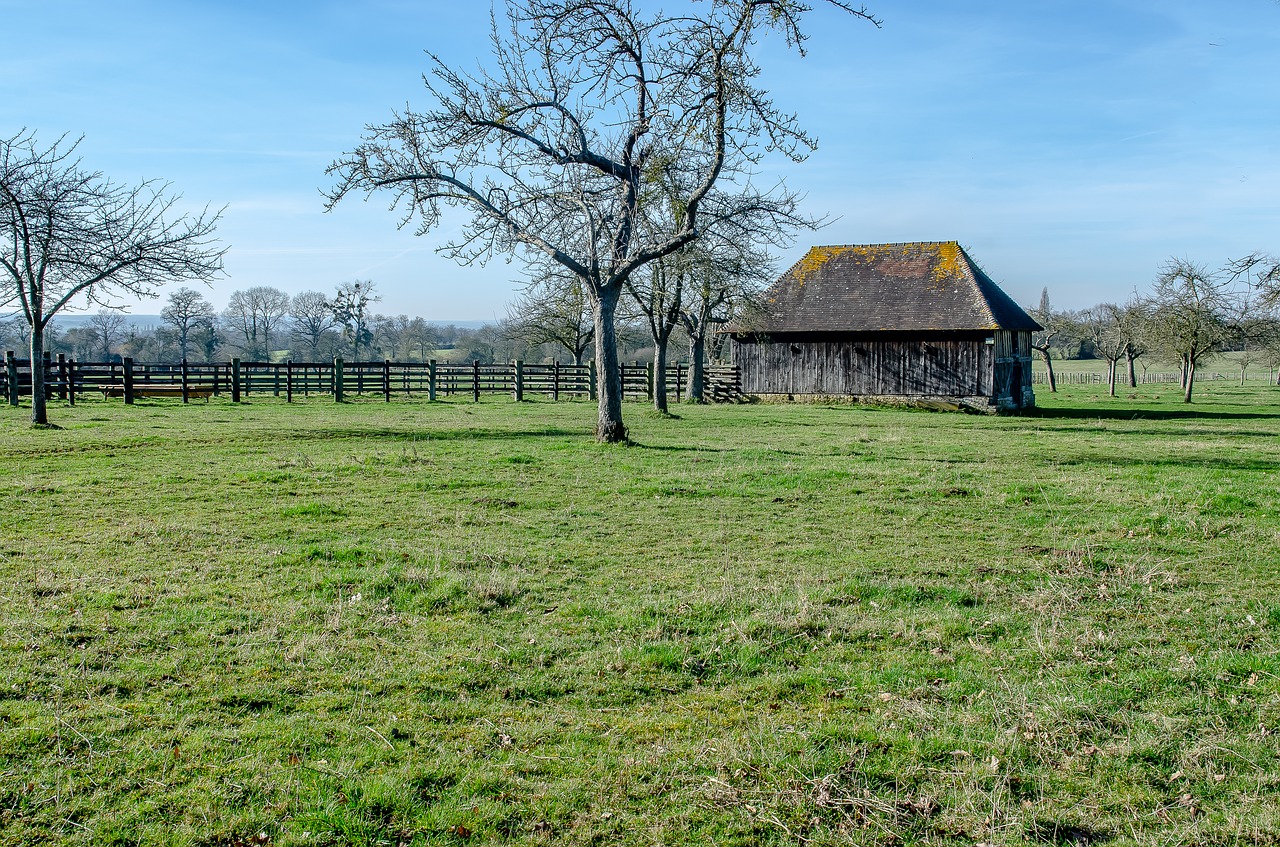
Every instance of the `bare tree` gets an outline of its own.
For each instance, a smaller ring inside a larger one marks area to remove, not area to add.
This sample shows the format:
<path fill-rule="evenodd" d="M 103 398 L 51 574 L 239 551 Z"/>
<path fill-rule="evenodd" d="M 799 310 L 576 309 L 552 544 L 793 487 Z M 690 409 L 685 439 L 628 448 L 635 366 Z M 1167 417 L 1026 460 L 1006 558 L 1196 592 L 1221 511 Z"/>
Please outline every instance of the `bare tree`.
<path fill-rule="evenodd" d="M 685 287 L 680 319 L 689 344 L 690 373 L 685 398 L 687 402 L 699 403 L 703 401 L 703 386 L 709 339 L 714 338 L 715 329 L 749 312 L 757 306 L 755 296 L 774 276 L 775 268 L 773 258 L 766 250 L 750 243 L 741 243 L 731 239 L 712 239 L 708 238 L 687 249 L 693 251 L 688 261 L 689 281 Z"/>
<path fill-rule="evenodd" d="M 679 325 L 684 296 L 684 288 L 689 272 L 683 249 L 656 259 L 628 277 L 625 288 L 634 300 L 653 345 L 653 376 L 651 401 L 658 412 L 668 413 L 666 372 L 669 340 L 672 332 Z"/>
<path fill-rule="evenodd" d="M 316 291 L 306 291 L 292 296 L 289 313 L 292 323 L 291 341 L 304 345 L 308 358 L 314 360 L 319 358 L 323 341 L 337 326 L 330 301 L 323 293 Z"/>
<path fill-rule="evenodd" d="M 553 344 L 564 348 L 575 364 L 582 364 L 585 352 L 591 346 L 594 336 L 594 324 L 589 300 L 579 278 L 561 271 L 554 264 L 528 285 L 508 308 L 503 330 L 509 337 L 520 340 L 530 345 Z"/>
<path fill-rule="evenodd" d="M 1185 402 L 1191 403 L 1196 370 L 1201 361 L 1217 352 L 1232 337 L 1233 331 L 1227 317 L 1230 304 L 1228 290 L 1230 279 L 1188 260 L 1175 258 L 1168 261 L 1157 279 L 1149 302 L 1153 327 L 1152 339 L 1168 355 L 1180 363 Z"/>
<path fill-rule="evenodd" d="M 1081 326 L 1092 345 L 1096 355 L 1108 362 L 1107 380 L 1109 395 L 1114 397 L 1116 392 L 1117 368 L 1119 360 L 1125 356 L 1128 345 L 1128 341 L 1124 334 L 1120 307 L 1112 303 L 1105 303 L 1092 307 L 1084 312 Z"/>
<path fill-rule="evenodd" d="M 95 331 L 98 341 L 98 347 L 99 353 L 104 361 L 111 359 L 113 349 L 122 337 L 125 326 L 125 318 L 120 312 L 109 309 L 101 309 L 88 319 L 88 326 Z"/>
<path fill-rule="evenodd" d="M 351 346 L 353 359 L 358 361 L 361 348 L 369 345 L 372 340 L 369 307 L 372 303 L 379 302 L 381 298 L 374 294 L 375 286 L 373 282 L 356 280 L 352 282 L 339 284 L 335 295 L 329 302 L 336 325 L 342 328 L 343 337 Z"/>
<path fill-rule="evenodd" d="M 420 317 L 415 317 L 410 322 L 405 332 L 405 338 L 406 352 L 413 358 L 420 362 L 426 362 L 432 357 L 437 345 L 437 329 Z"/>
<path fill-rule="evenodd" d="M 1032 349 L 1039 353 L 1046 369 L 1047 381 L 1050 392 L 1057 392 L 1056 377 L 1053 367 L 1052 356 L 1053 349 L 1064 342 L 1072 331 L 1078 329 L 1079 325 L 1068 312 L 1054 310 L 1051 305 L 1047 286 L 1042 291 L 1039 306 L 1035 309 L 1028 310 L 1033 318 L 1041 325 L 1042 329 L 1032 333 L 1031 342 Z"/>
<path fill-rule="evenodd" d="M 168 194 L 168 186 L 150 181 L 129 187 L 110 182 L 101 173 L 84 170 L 75 154 L 79 141 L 67 143 L 65 137 L 44 148 L 33 133 L 25 131 L 0 141 L 0 274 L 0 307 L 17 302 L 30 330 L 31 359 L 39 360 L 51 319 L 77 299 L 106 306 L 113 295 L 155 296 L 157 287 L 173 280 L 209 280 L 221 273 L 223 251 L 212 237 L 219 215 L 207 211 L 194 216 L 175 213 L 178 197 Z M 48 424 L 44 371 L 37 367 L 32 370 L 33 394 L 32 419 L 35 424 Z"/>
<path fill-rule="evenodd" d="M 207 301 L 201 292 L 187 287 L 183 287 L 169 294 L 168 303 L 161 312 L 162 321 L 173 329 L 180 358 L 184 360 L 188 358 L 192 331 L 201 326 L 210 325 L 217 314 L 212 304 Z"/>
<path fill-rule="evenodd" d="M 223 313 L 224 324 L 239 337 L 238 342 L 242 355 L 262 359 L 268 358 L 272 350 L 272 340 L 288 313 L 291 301 L 289 295 L 279 289 L 268 286 L 256 286 L 233 292 Z"/>
<path fill-rule="evenodd" d="M 1117 330 L 1125 345 L 1124 356 L 1126 363 L 1128 385 L 1132 388 L 1137 388 L 1136 361 L 1151 351 L 1154 326 L 1151 306 L 1148 300 L 1135 294 L 1127 303 L 1120 307 L 1117 316 Z"/>
<path fill-rule="evenodd" d="M 801 20 L 810 7 L 796 0 L 715 0 L 679 14 L 641 14 L 629 0 L 508 0 L 506 27 L 492 26 L 493 69 L 468 75 L 433 57 L 432 74 L 424 81 L 435 106 L 424 112 L 405 110 L 386 124 L 370 128 L 362 143 L 331 165 L 330 208 L 351 192 L 389 191 L 404 214 L 402 224 L 417 219 L 419 234 L 438 227 L 444 205 L 470 211 L 470 224 L 441 249 L 464 264 L 511 252 L 552 260 L 579 279 L 592 305 L 599 379 L 597 439 L 625 441 L 616 331 L 617 304 L 628 278 L 640 268 L 687 245 L 717 221 L 749 213 L 758 217 L 795 201 L 785 190 L 757 190 L 750 175 L 767 149 L 802 160 L 816 143 L 757 86 L 760 68 L 751 54 L 762 33 L 777 30 L 793 47 L 802 44 Z M 643 225 L 652 202 L 678 207 L 661 228 Z M 647 190 L 655 181 L 678 170 L 679 197 Z M 738 201 L 709 208 L 720 184 L 734 184 Z M 859 18 L 875 22 L 868 11 L 832 2 Z"/>

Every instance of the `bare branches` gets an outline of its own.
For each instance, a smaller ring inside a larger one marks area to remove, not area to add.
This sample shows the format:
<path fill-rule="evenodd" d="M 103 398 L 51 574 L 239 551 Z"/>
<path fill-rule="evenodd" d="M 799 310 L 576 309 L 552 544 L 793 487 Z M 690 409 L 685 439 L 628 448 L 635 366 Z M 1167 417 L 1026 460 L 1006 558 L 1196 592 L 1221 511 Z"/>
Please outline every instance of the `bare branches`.
<path fill-rule="evenodd" d="M 800 224 L 795 197 L 780 186 L 761 192 L 750 185 L 755 168 L 769 150 L 802 160 L 817 143 L 759 87 L 753 47 L 764 32 L 778 32 L 794 48 L 802 44 L 801 20 L 811 7 L 794 0 L 711 0 L 689 15 L 641 12 L 628 0 L 508 0 L 501 27 L 495 14 L 492 29 L 493 57 L 489 69 L 467 74 L 434 57 L 424 81 L 431 104 L 426 110 L 405 109 L 387 123 L 369 127 L 362 142 L 330 166 L 329 209 L 349 194 L 387 194 L 403 225 L 415 223 L 419 235 L 438 227 L 444 206 L 468 211 L 470 222 L 440 250 L 461 263 L 485 262 L 495 254 L 520 253 L 532 262 L 552 261 L 578 279 L 593 308 L 597 330 L 610 323 L 623 285 L 641 268 L 681 250 L 711 229 L 757 236 L 773 224 L 783 231 Z M 602 379 L 614 380 L 609 325 L 595 335 Z M 601 385 L 601 415 L 620 418 L 619 385 Z M 832 6 L 877 25 L 867 9 L 833 1 Z"/>
<path fill-rule="evenodd" d="M 39 144 L 34 133 L 25 131 L 0 141 L 0 302 L 19 304 L 30 329 L 33 360 L 41 353 L 44 331 L 52 317 L 77 299 L 109 307 L 111 296 L 124 292 L 137 296 L 154 296 L 158 287 L 173 280 L 209 281 L 221 273 L 224 248 L 218 247 L 213 235 L 220 213 L 207 210 L 194 215 L 177 212 L 178 197 L 169 193 L 169 185 L 149 181 L 130 187 L 110 182 L 98 172 L 84 171 L 75 153 L 79 141 L 67 143 L 65 135 L 46 148 Z M 37 423 L 46 423 L 42 388 L 37 386 L 32 419 Z"/>

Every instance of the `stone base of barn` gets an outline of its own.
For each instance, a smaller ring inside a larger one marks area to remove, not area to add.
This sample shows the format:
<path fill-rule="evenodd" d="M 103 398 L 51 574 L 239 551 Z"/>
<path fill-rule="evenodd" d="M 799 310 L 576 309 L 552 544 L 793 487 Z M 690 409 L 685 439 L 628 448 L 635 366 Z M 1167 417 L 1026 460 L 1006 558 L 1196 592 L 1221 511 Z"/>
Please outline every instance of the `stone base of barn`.
<path fill-rule="evenodd" d="M 940 411 L 961 411 L 986 414 L 1015 414 L 1034 407 L 1034 396 L 1024 396 L 1024 405 L 1020 408 L 1014 406 L 1010 398 L 1004 396 L 998 400 L 983 396 L 876 395 L 782 394 L 752 394 L 747 396 L 749 402 L 770 403 L 837 404 L 929 409 Z"/>

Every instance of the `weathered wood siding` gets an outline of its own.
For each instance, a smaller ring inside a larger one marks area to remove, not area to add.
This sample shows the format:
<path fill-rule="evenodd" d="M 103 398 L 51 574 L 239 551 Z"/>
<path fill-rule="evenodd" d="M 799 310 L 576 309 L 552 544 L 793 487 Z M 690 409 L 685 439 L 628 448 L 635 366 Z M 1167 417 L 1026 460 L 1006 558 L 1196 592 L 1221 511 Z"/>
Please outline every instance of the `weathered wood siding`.
<path fill-rule="evenodd" d="M 733 359 L 739 370 L 743 392 L 750 394 L 815 394 L 819 395 L 957 397 L 993 396 L 993 346 L 985 343 L 986 333 L 969 337 L 909 338 L 834 338 L 772 337 L 764 341 L 747 335 L 734 338 Z"/>
<path fill-rule="evenodd" d="M 994 332 L 994 361 L 993 374 L 995 391 L 992 398 L 1000 405 L 1007 408 L 1023 408 L 1033 406 L 1035 402 L 1032 381 L 1033 372 L 1031 354 L 1030 333 L 1026 331 L 1001 331 Z"/>

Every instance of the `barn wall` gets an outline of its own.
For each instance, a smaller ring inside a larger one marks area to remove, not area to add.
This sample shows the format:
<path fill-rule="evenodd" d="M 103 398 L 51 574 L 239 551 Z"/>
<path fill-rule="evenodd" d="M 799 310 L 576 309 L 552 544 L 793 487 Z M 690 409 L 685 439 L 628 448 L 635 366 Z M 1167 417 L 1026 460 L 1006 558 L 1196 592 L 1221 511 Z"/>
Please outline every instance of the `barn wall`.
<path fill-rule="evenodd" d="M 738 367 L 743 391 L 749 394 L 804 394 L 874 396 L 993 397 L 992 347 L 984 343 L 985 333 L 970 337 L 871 339 L 867 338 L 814 340 L 774 337 L 766 341 L 747 337 L 734 339 L 733 360 Z"/>
<path fill-rule="evenodd" d="M 993 346 L 994 360 L 993 374 L 994 390 L 992 395 L 998 404 L 1007 408 L 1024 408 L 1036 405 L 1032 386 L 1031 332 L 1026 331 L 998 331 L 994 333 L 995 342 Z"/>

